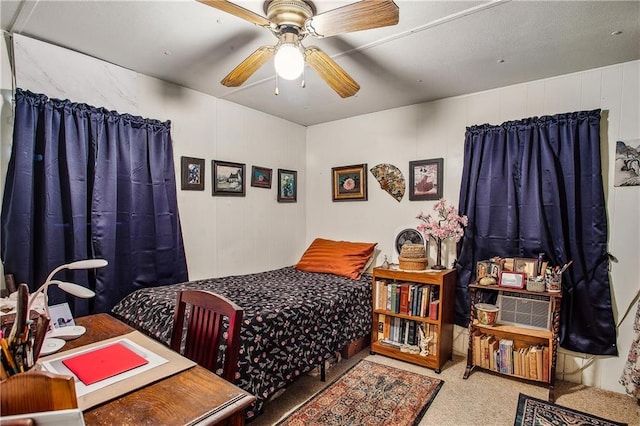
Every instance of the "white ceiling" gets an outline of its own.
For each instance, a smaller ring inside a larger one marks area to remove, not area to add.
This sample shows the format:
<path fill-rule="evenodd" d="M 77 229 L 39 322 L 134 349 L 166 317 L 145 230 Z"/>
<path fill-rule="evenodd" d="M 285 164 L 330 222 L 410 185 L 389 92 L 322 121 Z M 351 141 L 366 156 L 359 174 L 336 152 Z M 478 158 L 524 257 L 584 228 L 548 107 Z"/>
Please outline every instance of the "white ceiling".
<path fill-rule="evenodd" d="M 24 1 L 2 0 L 0 4 L 2 30 L 18 33 L 77 51 L 132 70 L 259 110 L 306 126 L 377 111 L 623 62 L 640 59 L 640 1 L 415 1 L 395 0 L 400 9 L 400 23 L 395 26 L 369 30 L 321 39 L 305 38 L 305 46 L 316 45 L 326 52 L 361 85 L 357 96 L 341 99 L 307 66 L 305 75 L 306 87 L 279 78 L 279 96 L 274 95 L 275 78 L 272 59 L 237 89 L 220 85 L 222 78 L 259 46 L 275 44 L 276 38 L 267 30 L 193 0 L 167 1 L 68 1 L 52 0 Z M 317 14 L 354 2 L 315 0 Z M 264 16 L 263 1 L 236 1 L 242 6 Z"/>

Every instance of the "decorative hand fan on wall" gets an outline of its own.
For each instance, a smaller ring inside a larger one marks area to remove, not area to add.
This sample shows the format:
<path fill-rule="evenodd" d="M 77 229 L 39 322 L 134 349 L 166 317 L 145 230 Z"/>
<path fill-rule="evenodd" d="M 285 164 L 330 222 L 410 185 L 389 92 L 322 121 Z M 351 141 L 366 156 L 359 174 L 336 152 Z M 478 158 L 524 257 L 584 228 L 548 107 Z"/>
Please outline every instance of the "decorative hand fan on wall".
<path fill-rule="evenodd" d="M 332 59 L 316 46 L 304 47 L 301 42 L 308 35 L 318 38 L 329 37 L 363 30 L 395 25 L 399 22 L 399 9 L 392 0 L 364 0 L 316 15 L 314 3 L 306 0 L 269 0 L 264 3 L 266 18 L 231 2 L 222 0 L 196 0 L 202 3 L 231 14 L 254 24 L 270 30 L 278 40 L 275 45 L 260 46 L 224 78 L 221 83 L 228 87 L 236 87 L 241 85 L 274 55 L 276 71 L 280 77 L 290 80 L 298 78 L 302 73 L 306 61 L 329 86 L 343 98 L 353 96 L 360 88 L 357 82 L 350 76 Z"/>

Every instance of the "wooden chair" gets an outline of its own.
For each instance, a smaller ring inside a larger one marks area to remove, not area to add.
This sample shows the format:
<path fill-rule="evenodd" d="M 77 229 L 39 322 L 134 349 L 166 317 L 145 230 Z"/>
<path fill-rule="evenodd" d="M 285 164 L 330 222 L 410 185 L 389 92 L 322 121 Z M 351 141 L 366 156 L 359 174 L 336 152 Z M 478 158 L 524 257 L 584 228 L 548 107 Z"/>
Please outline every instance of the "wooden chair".
<path fill-rule="evenodd" d="M 25 373 L 16 374 L 0 382 L 0 411 L 3 416 L 78 408 L 75 386 L 73 377 L 69 376 L 56 375 L 45 371 L 30 371 Z"/>
<path fill-rule="evenodd" d="M 240 334 L 243 310 L 231 301 L 221 296 L 208 291 L 198 290 L 183 290 L 178 294 L 174 317 L 173 330 L 170 345 L 172 349 L 222 377 L 229 382 L 234 383 L 237 366 L 237 362 L 240 345 Z M 190 308 L 186 328 L 184 324 L 188 305 Z M 225 329 L 223 317 L 228 317 L 228 329 Z M 225 331 L 226 333 L 226 345 L 221 347 L 219 343 L 224 342 Z M 183 331 L 186 331 L 183 351 Z M 222 356 L 222 366 L 218 360 L 219 356 Z"/>

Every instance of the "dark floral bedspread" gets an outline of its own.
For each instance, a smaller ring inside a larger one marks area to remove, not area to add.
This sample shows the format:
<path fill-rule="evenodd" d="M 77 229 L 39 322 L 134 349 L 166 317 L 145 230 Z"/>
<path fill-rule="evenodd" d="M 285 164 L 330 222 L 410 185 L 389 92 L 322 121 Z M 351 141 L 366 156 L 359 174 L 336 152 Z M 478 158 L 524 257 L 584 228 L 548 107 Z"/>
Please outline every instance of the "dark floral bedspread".
<path fill-rule="evenodd" d="M 244 311 L 238 367 L 239 377 L 235 384 L 257 397 L 257 402 L 246 412 L 247 418 L 252 418 L 259 414 L 265 401 L 278 390 L 286 386 L 299 376 L 313 369 L 349 343 L 371 332 L 371 276 L 364 276 L 358 281 L 334 275 L 298 271 L 291 266 L 280 269 L 253 274 L 201 280 L 166 286 L 138 290 L 123 299 L 111 310 L 115 315 L 141 331 L 168 345 L 171 337 L 175 301 L 179 290 L 189 288 L 205 289 L 223 295 L 242 307 Z"/>

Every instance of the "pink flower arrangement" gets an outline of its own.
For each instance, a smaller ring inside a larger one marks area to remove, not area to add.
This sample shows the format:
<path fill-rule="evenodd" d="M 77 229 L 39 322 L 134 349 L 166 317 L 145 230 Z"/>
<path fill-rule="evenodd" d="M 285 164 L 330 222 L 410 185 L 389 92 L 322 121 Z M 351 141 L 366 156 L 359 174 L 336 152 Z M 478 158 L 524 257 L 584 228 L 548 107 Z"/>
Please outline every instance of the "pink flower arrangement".
<path fill-rule="evenodd" d="M 416 227 L 426 238 L 433 237 L 438 243 L 448 238 L 453 238 L 457 242 L 461 239 L 464 233 L 463 229 L 468 223 L 468 218 L 464 215 L 460 216 L 452 205 L 448 206 L 445 199 L 442 199 L 434 205 L 433 210 L 437 212 L 437 218 L 433 218 L 430 214 L 426 216 L 421 212 L 415 217 L 423 222 Z"/>

